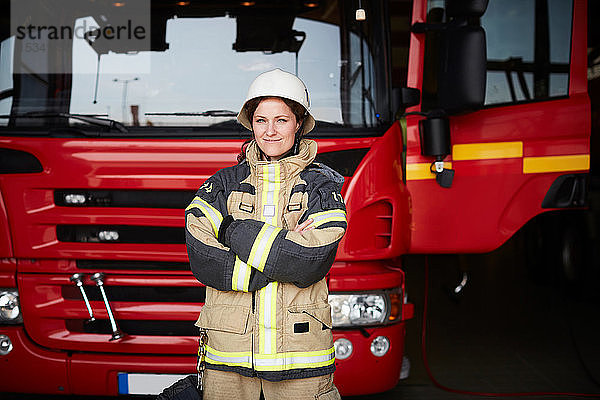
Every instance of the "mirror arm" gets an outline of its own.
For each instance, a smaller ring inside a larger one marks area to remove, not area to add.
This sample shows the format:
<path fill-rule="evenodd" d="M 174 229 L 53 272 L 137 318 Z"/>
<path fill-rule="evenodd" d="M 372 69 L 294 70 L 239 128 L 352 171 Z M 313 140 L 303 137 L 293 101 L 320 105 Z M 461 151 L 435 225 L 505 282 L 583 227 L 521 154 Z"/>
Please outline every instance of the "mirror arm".
<path fill-rule="evenodd" d="M 444 159 L 451 154 L 450 121 L 447 117 L 439 114 L 434 117 L 430 112 L 426 119 L 420 120 L 418 123 L 421 148 L 421 154 L 426 157 L 430 157 L 434 159 L 430 167 L 431 172 L 435 174 L 435 178 L 438 185 L 444 188 L 451 188 L 455 172 L 452 168 L 447 168 Z"/>

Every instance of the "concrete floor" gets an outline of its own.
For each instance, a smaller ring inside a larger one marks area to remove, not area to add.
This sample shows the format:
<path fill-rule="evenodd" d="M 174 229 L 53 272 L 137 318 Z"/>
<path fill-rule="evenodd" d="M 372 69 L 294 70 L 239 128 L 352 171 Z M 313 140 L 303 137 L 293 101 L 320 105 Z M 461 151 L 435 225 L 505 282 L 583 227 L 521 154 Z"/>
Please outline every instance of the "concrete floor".
<path fill-rule="evenodd" d="M 598 281 L 573 290 L 566 290 L 560 281 L 549 282 L 529 274 L 523 260 L 523 253 L 518 236 L 493 253 L 481 255 L 451 256 L 429 256 L 429 296 L 426 350 L 432 374 L 441 385 L 464 391 L 508 394 L 530 392 L 560 392 L 565 394 L 556 396 L 544 395 L 532 397 L 523 395 L 515 398 L 571 398 L 566 393 L 581 393 L 600 398 L 600 294 Z M 437 388 L 427 376 L 421 353 L 421 328 L 424 300 L 425 276 L 425 256 L 410 256 L 405 261 L 409 294 L 416 307 L 416 318 L 409 323 L 406 352 L 411 359 L 411 377 L 400 382 L 394 390 L 383 394 L 350 399 L 420 399 L 462 399 L 474 397 L 465 393 L 457 394 Z M 459 298 L 450 294 L 460 280 L 463 270 L 467 270 L 471 279 Z"/>

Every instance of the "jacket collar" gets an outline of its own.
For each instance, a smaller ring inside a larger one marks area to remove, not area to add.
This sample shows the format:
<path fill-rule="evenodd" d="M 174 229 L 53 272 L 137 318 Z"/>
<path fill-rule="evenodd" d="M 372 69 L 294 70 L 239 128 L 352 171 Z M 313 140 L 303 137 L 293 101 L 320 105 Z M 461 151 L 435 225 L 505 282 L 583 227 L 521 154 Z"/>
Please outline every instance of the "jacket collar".
<path fill-rule="evenodd" d="M 317 144 L 315 141 L 307 139 L 302 139 L 300 143 L 298 154 L 293 156 L 286 157 L 277 161 L 264 161 L 260 159 L 260 152 L 257 143 L 253 140 L 247 147 L 246 154 L 246 158 L 253 172 L 260 174 L 261 168 L 256 167 L 271 164 L 279 164 L 282 174 L 282 178 L 294 176 L 298 174 L 314 161 L 317 153 Z"/>

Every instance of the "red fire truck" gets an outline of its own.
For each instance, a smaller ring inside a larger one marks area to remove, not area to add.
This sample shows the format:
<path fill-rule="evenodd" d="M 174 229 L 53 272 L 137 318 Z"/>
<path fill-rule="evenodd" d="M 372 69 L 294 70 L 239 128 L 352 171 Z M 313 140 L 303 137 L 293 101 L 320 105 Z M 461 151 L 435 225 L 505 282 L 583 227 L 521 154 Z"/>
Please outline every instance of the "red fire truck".
<path fill-rule="evenodd" d="M 311 137 L 319 142 L 318 160 L 343 174 L 349 225 L 328 278 L 336 354 L 336 384 L 343 396 L 373 393 L 392 389 L 400 378 L 406 322 L 414 313 L 406 295 L 400 255 L 408 254 L 486 252 L 495 249 L 542 212 L 584 207 L 589 163 L 590 112 L 586 84 L 586 0 L 423 0 L 303 1 L 54 0 L 50 2 L 2 1 L 0 40 L 0 348 L 0 391 L 100 395 L 157 393 L 181 375 L 195 373 L 197 334 L 194 323 L 203 304 L 204 288 L 191 276 L 184 241 L 183 210 L 204 180 L 219 169 L 232 165 L 248 133 L 234 120 L 249 83 L 260 72 L 277 67 L 298 74 L 311 90 L 311 111 L 319 122 Z"/>

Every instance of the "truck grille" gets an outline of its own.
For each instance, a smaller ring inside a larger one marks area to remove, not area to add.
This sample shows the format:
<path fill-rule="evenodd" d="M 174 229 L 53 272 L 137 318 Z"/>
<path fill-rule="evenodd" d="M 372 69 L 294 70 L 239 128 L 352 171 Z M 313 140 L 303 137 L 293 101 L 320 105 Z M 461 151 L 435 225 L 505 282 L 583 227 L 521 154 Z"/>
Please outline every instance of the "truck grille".
<path fill-rule="evenodd" d="M 136 270 L 165 271 L 190 271 L 190 265 L 186 262 L 145 261 L 131 260 L 122 260 L 118 261 L 112 260 L 77 260 L 76 263 L 78 269 L 97 271 L 108 270 Z"/>
<path fill-rule="evenodd" d="M 161 208 L 184 209 L 193 199 L 195 191 L 137 190 L 97 190 L 75 189 L 54 190 L 54 201 L 56 205 L 67 207 L 127 207 L 150 208 Z"/>
<path fill-rule="evenodd" d="M 91 274 L 85 273 L 83 280 L 83 287 L 90 304 L 95 320 L 90 322 L 87 308 L 80 290 L 70 279 L 71 274 L 24 273 L 19 275 L 19 291 L 29 295 L 20 298 L 25 322 L 25 328 L 32 339 L 41 346 L 63 350 L 97 352 L 179 354 L 192 354 L 196 351 L 198 330 L 194 324 L 205 300 L 205 288 L 190 273 L 175 275 L 139 273 L 105 272 L 103 287 L 119 329 L 127 335 L 122 339 L 109 342 L 112 332 L 109 317 L 99 288 L 90 278 Z"/>
<path fill-rule="evenodd" d="M 130 336 L 198 336 L 198 328 L 186 321 L 136 320 L 125 320 L 117 322 L 121 331 Z M 67 320 L 65 325 L 68 331 L 74 333 L 82 333 L 95 334 L 112 335 L 111 326 L 108 320 L 97 320 L 93 322 L 89 322 L 86 320 L 78 319 L 80 320 Z"/>
<path fill-rule="evenodd" d="M 61 242 L 100 243 L 129 243 L 152 244 L 181 244 L 185 243 L 185 236 L 184 229 L 179 227 L 145 226 L 115 225 L 57 225 L 56 229 L 57 235 L 57 239 Z"/>
<path fill-rule="evenodd" d="M 151 287 L 129 286 L 106 286 L 105 291 L 109 301 L 138 302 L 204 303 L 205 299 L 205 287 Z M 63 299 L 79 301 L 82 300 L 82 295 L 79 289 L 74 285 L 68 286 L 61 286 L 61 294 Z M 103 301 L 99 290 L 92 286 L 86 287 L 87 298 L 91 301 Z"/>
<path fill-rule="evenodd" d="M 204 302 L 204 287 L 192 276 L 186 251 L 184 229 L 184 210 L 205 180 L 221 169 L 233 165 L 243 140 L 239 135 L 233 140 L 175 140 L 127 138 L 110 139 L 62 138 L 35 140 L 28 138 L 11 138 L 4 145 L 0 160 L 2 175 L 2 204 L 9 218 L 13 253 L 17 261 L 17 277 L 25 331 L 35 343 L 47 349 L 81 352 L 132 354 L 193 355 L 197 350 L 197 330 L 194 326 Z M 89 277 L 96 272 L 105 273 L 104 288 L 119 328 L 126 334 L 124 338 L 112 341 L 108 314 L 98 287 Z M 85 273 L 84 287 L 97 323 L 88 324 L 89 315 L 80 291 L 70 279 L 73 273 Z"/>

